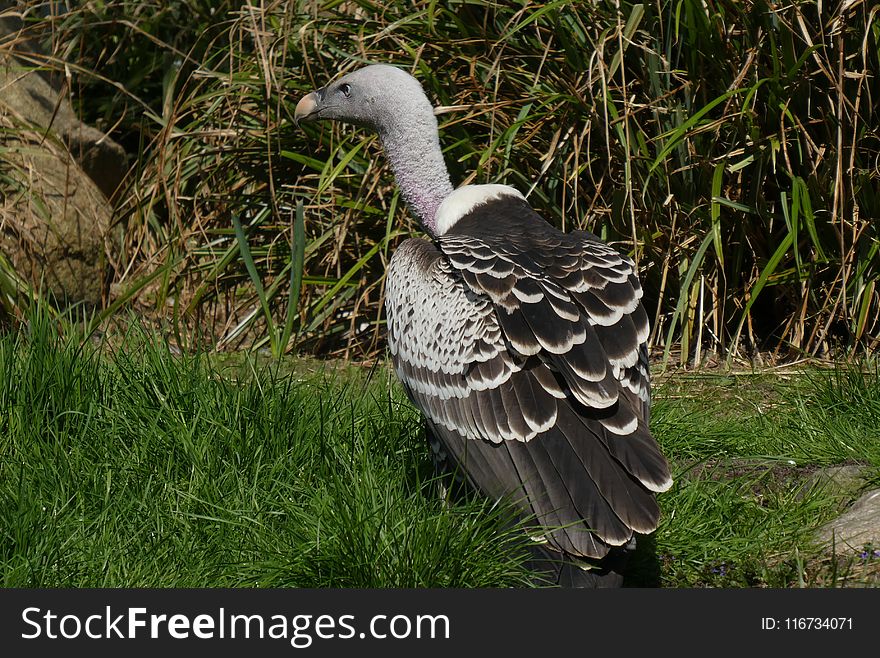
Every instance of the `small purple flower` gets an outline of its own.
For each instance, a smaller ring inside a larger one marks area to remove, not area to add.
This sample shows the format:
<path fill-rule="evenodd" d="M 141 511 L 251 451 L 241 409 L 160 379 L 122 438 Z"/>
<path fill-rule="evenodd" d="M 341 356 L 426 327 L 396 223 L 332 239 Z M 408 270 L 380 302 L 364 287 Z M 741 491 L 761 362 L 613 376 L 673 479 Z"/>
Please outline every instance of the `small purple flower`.
<path fill-rule="evenodd" d="M 727 572 L 727 566 L 725 562 L 721 562 L 719 566 L 711 568 L 711 573 L 716 574 L 721 576 L 725 576 Z"/>

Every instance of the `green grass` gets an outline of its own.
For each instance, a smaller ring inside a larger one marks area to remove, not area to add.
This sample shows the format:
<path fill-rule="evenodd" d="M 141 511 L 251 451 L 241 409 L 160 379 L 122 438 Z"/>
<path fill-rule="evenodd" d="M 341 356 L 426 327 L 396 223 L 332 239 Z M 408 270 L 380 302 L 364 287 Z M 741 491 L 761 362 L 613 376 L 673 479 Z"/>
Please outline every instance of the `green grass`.
<path fill-rule="evenodd" d="M 526 585 L 524 538 L 510 523 L 505 508 L 477 500 L 446 503 L 439 498 L 417 416 L 386 366 L 365 370 L 294 359 L 280 361 L 263 356 L 174 355 L 165 343 L 137 327 L 112 344 L 58 337 L 54 321 L 34 313 L 24 332 L 0 336 L 0 551 L 0 582 L 4 586 L 482 587 Z M 804 478 L 819 465 L 864 463 L 876 485 L 880 454 L 880 381 L 877 369 L 851 369 L 806 374 L 668 377 L 657 386 L 653 427 L 673 465 L 677 484 L 660 498 L 664 518 L 657 534 L 641 540 L 631 583 L 670 586 L 831 586 L 876 579 L 876 565 L 852 552 L 828 557 L 811 544 L 811 533 L 857 495 L 856 488 L 804 487 Z"/>
<path fill-rule="evenodd" d="M 121 347 L 106 353 L 55 337 L 46 318 L 31 323 L 28 334 L 0 338 L 0 408 L 7 410 L 0 421 L 0 582 L 5 586 L 247 586 L 281 587 L 496 586 L 521 584 L 528 577 L 521 564 L 525 557 L 520 533 L 505 527 L 506 510 L 477 501 L 447 506 L 438 497 L 416 414 L 388 384 L 388 372 L 381 368 L 371 379 L 355 372 L 284 372 L 250 358 L 227 366 L 200 356 L 174 357 L 164 344 L 134 329 Z"/>
<path fill-rule="evenodd" d="M 652 427 L 673 462 L 676 485 L 661 499 L 665 519 L 655 537 L 661 564 L 661 582 L 669 586 L 826 586 L 879 581 L 880 559 L 861 560 L 862 549 L 842 548 L 831 556 L 813 544 L 815 529 L 841 512 L 864 488 L 880 484 L 880 371 L 863 363 L 827 371 L 812 369 L 805 372 L 669 377 L 658 386 Z M 862 465 L 862 478 L 837 487 L 825 480 L 810 485 L 818 469 L 835 465 Z"/>

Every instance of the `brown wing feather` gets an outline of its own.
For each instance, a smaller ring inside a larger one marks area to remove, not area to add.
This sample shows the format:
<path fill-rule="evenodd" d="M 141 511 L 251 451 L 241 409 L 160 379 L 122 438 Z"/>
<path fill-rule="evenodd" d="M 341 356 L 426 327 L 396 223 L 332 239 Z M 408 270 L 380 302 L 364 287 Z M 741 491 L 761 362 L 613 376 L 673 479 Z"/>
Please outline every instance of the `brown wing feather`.
<path fill-rule="evenodd" d="M 390 347 L 396 370 L 410 398 L 423 412 L 451 465 L 457 465 L 473 485 L 492 497 L 510 496 L 538 523 L 552 547 L 574 556 L 599 557 L 630 539 L 634 533 L 654 530 L 660 514 L 653 494 L 670 486 L 669 468 L 648 429 L 649 391 L 646 346 L 648 320 L 640 303 L 641 291 L 631 262 L 587 233 L 561 234 L 545 224 L 524 204 L 535 231 L 497 231 L 484 236 L 466 226 L 439 238 L 437 245 L 421 240 L 407 240 L 398 249 L 389 268 L 386 295 Z"/>

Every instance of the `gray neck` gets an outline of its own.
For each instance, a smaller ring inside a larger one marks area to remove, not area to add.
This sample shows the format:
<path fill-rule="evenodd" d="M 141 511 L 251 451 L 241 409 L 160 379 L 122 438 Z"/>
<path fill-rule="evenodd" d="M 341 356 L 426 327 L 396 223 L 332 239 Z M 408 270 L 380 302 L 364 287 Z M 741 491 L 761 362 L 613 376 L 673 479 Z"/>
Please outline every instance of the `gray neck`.
<path fill-rule="evenodd" d="M 378 132 L 402 195 L 425 230 L 432 236 L 437 236 L 436 212 L 441 203 L 453 190 L 439 143 L 436 120 L 428 103 L 429 114 L 421 113 L 416 115 L 401 113 L 409 119 L 405 125 L 401 122 Z"/>

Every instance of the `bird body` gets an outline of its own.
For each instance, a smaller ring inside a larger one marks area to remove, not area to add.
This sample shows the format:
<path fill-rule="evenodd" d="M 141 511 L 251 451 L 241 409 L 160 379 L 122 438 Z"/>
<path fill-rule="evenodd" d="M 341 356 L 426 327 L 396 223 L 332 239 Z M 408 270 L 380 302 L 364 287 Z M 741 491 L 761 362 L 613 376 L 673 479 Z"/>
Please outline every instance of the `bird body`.
<path fill-rule="evenodd" d="M 551 556 L 598 561 L 631 542 L 635 534 L 655 531 L 660 516 L 655 494 L 672 486 L 668 465 L 649 429 L 650 389 L 647 353 L 648 319 L 641 302 L 642 292 L 632 261 L 586 231 L 560 232 L 534 211 L 520 192 L 506 185 L 470 185 L 452 191 L 440 151 L 435 120 L 423 92 L 412 77 L 396 68 L 380 65 L 363 68 L 312 94 L 343 97 L 342 107 L 359 92 L 372 113 L 332 106 L 331 117 L 363 124 L 378 131 L 404 195 L 431 239 L 406 239 L 394 253 L 385 278 L 388 343 L 395 369 L 410 399 L 424 414 L 432 449 L 438 463 L 493 499 L 509 497 L 535 526 Z M 392 101 L 373 89 L 377 75 L 400 83 Z M 297 108 L 297 118 L 323 117 L 306 96 Z M 414 139 L 422 150 L 408 148 Z"/>
<path fill-rule="evenodd" d="M 631 262 L 587 232 L 561 233 L 533 212 L 521 195 L 490 189 L 488 200 L 474 205 L 434 241 L 408 239 L 396 251 L 387 272 L 386 295 L 389 346 L 397 373 L 408 394 L 425 415 L 431 432 L 449 461 L 448 468 L 459 468 L 473 485 L 495 499 L 506 495 L 520 502 L 544 530 L 549 545 L 569 556 L 602 559 L 611 547 L 626 544 L 636 532 L 654 531 L 660 514 L 653 494 L 671 485 L 667 465 L 647 428 L 649 381 L 646 348 L 648 321 L 640 301 L 641 291 Z"/>

